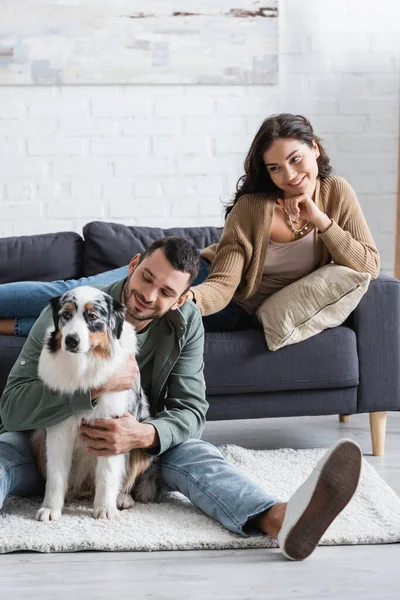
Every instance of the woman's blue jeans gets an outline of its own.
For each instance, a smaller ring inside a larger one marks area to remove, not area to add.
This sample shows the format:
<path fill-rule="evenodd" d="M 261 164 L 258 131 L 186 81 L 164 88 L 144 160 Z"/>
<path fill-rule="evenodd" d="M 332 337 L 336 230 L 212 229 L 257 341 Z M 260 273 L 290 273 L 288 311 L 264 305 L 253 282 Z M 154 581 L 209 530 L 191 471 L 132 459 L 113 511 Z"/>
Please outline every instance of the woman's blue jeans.
<path fill-rule="evenodd" d="M 26 337 L 40 313 L 46 306 L 51 298 L 58 296 L 78 286 L 105 286 L 127 277 L 128 273 L 128 265 L 104 273 L 79 279 L 59 280 L 51 282 L 37 282 L 33 281 L 8 283 L 0 285 L 0 318 L 15 318 L 15 335 Z M 204 327 L 206 331 L 230 331 L 251 328 L 253 323 L 252 318 L 245 310 L 233 301 L 226 308 L 215 314 L 203 318 Z M 208 275 L 209 263 L 201 257 L 199 274 L 193 284 L 197 285 L 203 282 Z"/>
<path fill-rule="evenodd" d="M 34 281 L 22 282 L 16 282 L 0 285 L 0 318 L 15 318 L 15 335 L 26 337 L 40 313 L 46 306 L 51 298 L 61 295 L 75 287 L 82 286 L 105 286 L 128 276 L 128 266 L 120 268 L 93 276 L 67 280 L 59 280 L 51 282 L 38 282 Z"/>

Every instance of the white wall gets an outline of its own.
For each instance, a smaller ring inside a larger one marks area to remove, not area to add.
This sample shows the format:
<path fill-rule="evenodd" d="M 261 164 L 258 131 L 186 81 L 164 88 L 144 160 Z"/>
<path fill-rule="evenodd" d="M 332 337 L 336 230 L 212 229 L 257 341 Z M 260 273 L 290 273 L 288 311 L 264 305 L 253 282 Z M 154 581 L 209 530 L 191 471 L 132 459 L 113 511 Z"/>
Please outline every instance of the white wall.
<path fill-rule="evenodd" d="M 274 112 L 299 112 L 310 118 L 318 135 L 323 137 L 337 173 L 346 177 L 354 186 L 382 256 L 382 268 L 393 271 L 398 142 L 400 19 L 400 3 L 396 0 L 329 0 L 280 0 L 280 83 L 276 86 L 239 87 L 209 86 L 152 86 L 0 87 L 0 237 L 72 229 L 79 231 L 86 222 L 97 219 L 152 226 L 222 224 L 222 201 L 232 196 L 250 142 L 263 118 Z"/>

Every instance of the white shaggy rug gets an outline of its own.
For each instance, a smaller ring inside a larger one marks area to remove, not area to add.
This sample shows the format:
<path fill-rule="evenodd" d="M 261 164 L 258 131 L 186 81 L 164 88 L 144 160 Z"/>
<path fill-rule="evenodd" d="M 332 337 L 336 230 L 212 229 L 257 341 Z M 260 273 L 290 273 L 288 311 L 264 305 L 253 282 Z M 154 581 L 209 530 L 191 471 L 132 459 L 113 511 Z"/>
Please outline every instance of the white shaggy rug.
<path fill-rule="evenodd" d="M 8 498 L 0 515 L 0 553 L 19 551 L 56 552 L 72 552 L 86 550 L 121 551 L 143 551 L 275 547 L 277 542 L 267 536 L 243 537 L 227 531 L 218 523 L 204 515 L 180 494 L 172 494 L 168 502 L 157 504 L 137 505 L 132 509 L 122 512 L 119 521 L 109 522 L 92 519 L 90 505 L 84 504 L 69 506 L 60 520 L 49 524 L 34 521 L 34 515 L 40 504 L 39 499 Z M 325 534 L 322 543 L 328 545 L 353 544 L 372 544 L 400 542 L 400 499 L 365 460 L 360 485 L 353 499 Z M 287 500 L 294 491 L 308 475 L 324 451 L 320 449 L 300 450 L 287 449 L 263 451 L 255 451 L 233 446 L 225 446 L 220 448 L 227 459 L 241 471 L 282 500 Z"/>

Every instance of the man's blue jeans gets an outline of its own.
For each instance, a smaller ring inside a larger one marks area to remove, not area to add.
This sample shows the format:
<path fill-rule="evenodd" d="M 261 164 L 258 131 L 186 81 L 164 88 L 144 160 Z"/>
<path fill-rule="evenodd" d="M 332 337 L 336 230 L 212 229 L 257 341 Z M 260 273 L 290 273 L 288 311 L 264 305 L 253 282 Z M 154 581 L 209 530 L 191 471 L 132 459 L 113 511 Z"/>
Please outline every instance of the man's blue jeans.
<path fill-rule="evenodd" d="M 227 462 L 217 448 L 203 440 L 191 439 L 165 452 L 160 458 L 163 483 L 172 491 L 180 492 L 205 513 L 215 519 L 232 532 L 244 535 L 260 534 L 248 521 L 264 512 L 279 501 L 238 472 Z M 0 509 L 8 495 L 24 496 L 44 496 L 44 482 L 37 468 L 29 446 L 29 433 L 24 432 L 14 433 L 9 432 L 0 435 Z"/>

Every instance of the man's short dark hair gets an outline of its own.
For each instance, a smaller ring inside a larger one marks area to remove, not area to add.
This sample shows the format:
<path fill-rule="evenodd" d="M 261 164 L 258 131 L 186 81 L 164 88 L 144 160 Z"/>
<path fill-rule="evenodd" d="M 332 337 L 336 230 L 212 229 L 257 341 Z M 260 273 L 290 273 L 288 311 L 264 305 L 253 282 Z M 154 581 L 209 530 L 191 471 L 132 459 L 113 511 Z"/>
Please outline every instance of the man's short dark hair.
<path fill-rule="evenodd" d="M 189 284 L 183 294 L 187 291 L 198 275 L 200 264 L 200 256 L 194 244 L 185 238 L 181 237 L 164 237 L 152 243 L 141 256 L 140 263 L 148 256 L 154 253 L 157 249 L 161 249 L 168 261 L 176 270 L 190 274 Z"/>

